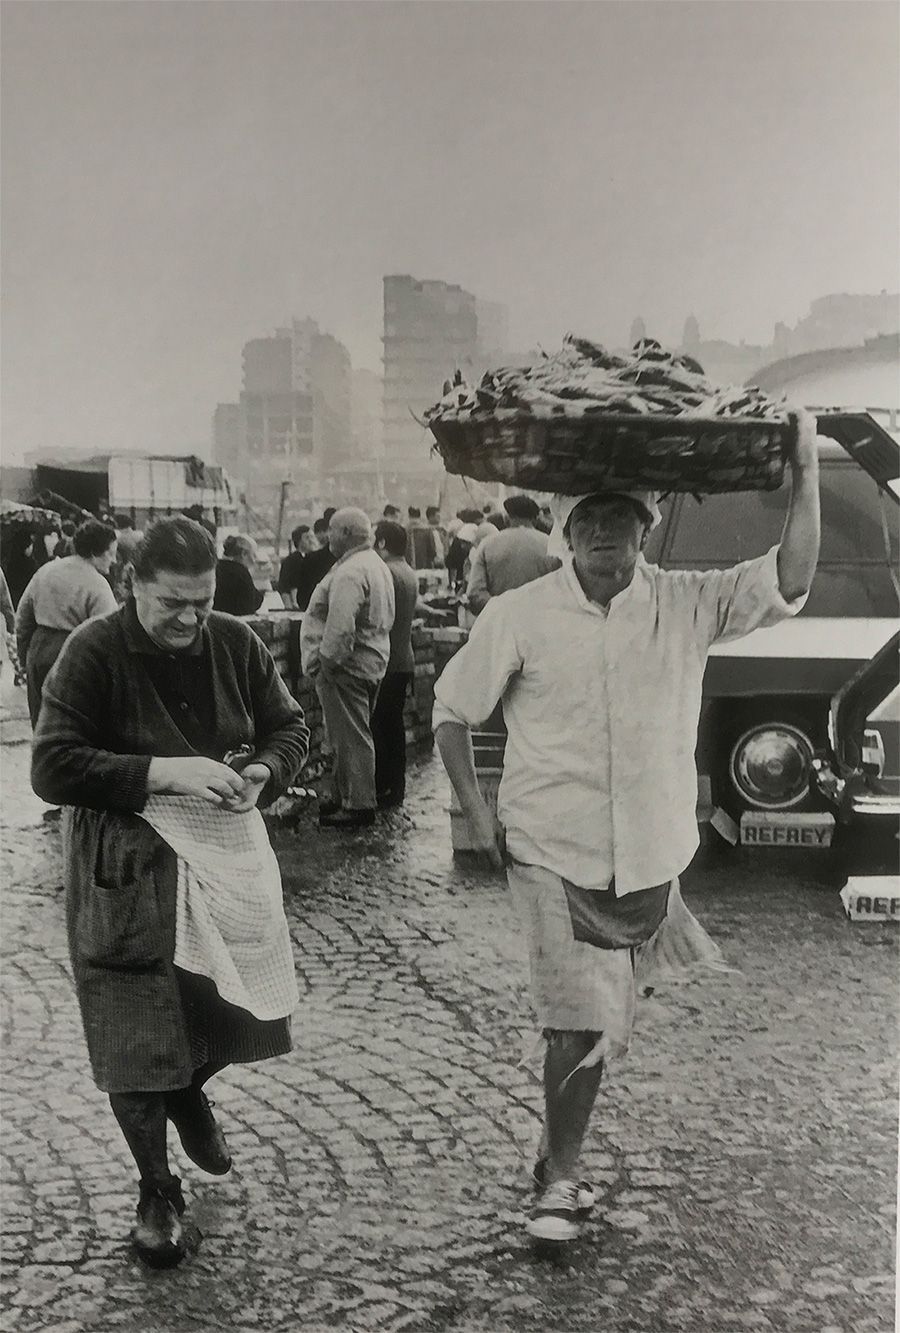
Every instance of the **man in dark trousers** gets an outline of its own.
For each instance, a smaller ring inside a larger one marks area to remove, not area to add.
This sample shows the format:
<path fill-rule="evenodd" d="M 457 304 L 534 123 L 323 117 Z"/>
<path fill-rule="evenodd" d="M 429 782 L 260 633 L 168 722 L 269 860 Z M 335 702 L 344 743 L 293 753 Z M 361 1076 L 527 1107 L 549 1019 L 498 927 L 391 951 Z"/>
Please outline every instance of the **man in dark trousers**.
<path fill-rule="evenodd" d="M 395 613 L 390 635 L 390 655 L 386 672 L 380 687 L 372 717 L 371 727 L 375 750 L 376 799 L 381 809 L 402 805 L 405 795 L 406 751 L 404 705 L 414 674 L 414 656 L 411 641 L 411 631 L 418 595 L 417 575 L 406 559 L 407 533 L 401 524 L 382 519 L 375 528 L 375 549 L 386 564 L 394 585 Z"/>
<path fill-rule="evenodd" d="M 314 592 L 302 624 L 300 640 L 303 673 L 314 679 L 334 757 L 332 802 L 320 809 L 319 826 L 350 831 L 373 824 L 376 810 L 375 751 L 371 730 L 372 709 L 390 657 L 390 630 L 394 617 L 394 594 L 392 578 L 374 550 L 371 522 L 362 510 L 348 506 L 335 512 L 329 526 L 329 542 L 336 561 Z"/>
<path fill-rule="evenodd" d="M 433 569 L 437 560 L 443 561 L 443 553 L 438 536 L 433 527 L 422 520 L 420 508 L 410 505 L 408 512 L 406 560 L 415 569 Z"/>

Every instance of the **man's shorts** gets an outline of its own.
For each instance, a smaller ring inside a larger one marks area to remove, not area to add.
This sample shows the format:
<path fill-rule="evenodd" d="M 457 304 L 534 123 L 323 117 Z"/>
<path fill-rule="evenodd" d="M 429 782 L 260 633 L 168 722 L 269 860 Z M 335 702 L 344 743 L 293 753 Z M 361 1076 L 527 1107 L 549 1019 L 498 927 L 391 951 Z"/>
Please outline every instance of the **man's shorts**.
<path fill-rule="evenodd" d="M 728 970 L 720 950 L 682 901 L 677 877 L 670 882 L 661 921 L 644 942 L 631 947 L 603 947 L 587 942 L 577 907 L 577 895 L 573 895 L 573 911 L 563 878 L 544 868 L 512 862 L 507 869 L 509 887 L 529 948 L 532 998 L 539 1028 L 603 1034 L 603 1055 L 617 1055 L 627 1050 L 632 1029 L 637 995 L 662 980 L 688 975 L 700 966 Z"/>

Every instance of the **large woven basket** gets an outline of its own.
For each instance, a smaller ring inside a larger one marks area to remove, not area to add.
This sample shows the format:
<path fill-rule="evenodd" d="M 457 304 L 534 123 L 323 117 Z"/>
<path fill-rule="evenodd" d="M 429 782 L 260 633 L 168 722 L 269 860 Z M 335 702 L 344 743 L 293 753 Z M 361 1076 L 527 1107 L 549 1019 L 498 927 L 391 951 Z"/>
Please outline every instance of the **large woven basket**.
<path fill-rule="evenodd" d="M 613 415 L 542 419 L 522 414 L 515 409 L 500 409 L 482 419 L 434 421 L 429 424 L 447 472 L 480 481 L 499 482 L 526 489 L 577 494 L 596 489 L 653 489 L 667 492 L 716 493 L 750 490 L 775 490 L 783 483 L 785 458 L 797 431 L 794 417 L 781 421 L 742 418 L 703 420 L 680 417 Z"/>

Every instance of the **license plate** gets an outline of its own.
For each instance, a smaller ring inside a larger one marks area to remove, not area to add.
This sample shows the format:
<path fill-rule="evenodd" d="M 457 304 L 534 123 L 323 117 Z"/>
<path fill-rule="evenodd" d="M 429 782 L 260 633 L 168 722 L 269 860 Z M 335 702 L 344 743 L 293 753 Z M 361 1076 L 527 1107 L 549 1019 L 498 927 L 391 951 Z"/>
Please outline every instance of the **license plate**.
<path fill-rule="evenodd" d="M 773 811 L 746 811 L 741 815 L 740 828 L 740 841 L 742 845 L 765 847 L 797 847 L 823 849 L 830 848 L 835 824 L 834 816 L 826 812 L 809 812 L 797 813 Z"/>

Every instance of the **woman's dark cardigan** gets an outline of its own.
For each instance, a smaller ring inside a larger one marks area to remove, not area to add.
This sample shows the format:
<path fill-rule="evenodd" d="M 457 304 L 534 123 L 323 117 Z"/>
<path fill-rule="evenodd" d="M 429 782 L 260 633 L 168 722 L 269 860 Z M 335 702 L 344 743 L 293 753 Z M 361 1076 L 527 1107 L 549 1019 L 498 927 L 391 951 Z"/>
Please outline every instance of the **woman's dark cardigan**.
<path fill-rule="evenodd" d="M 293 779 L 307 755 L 309 734 L 301 709 L 282 681 L 270 654 L 248 626 L 226 614 L 210 613 L 191 655 L 203 656 L 204 715 L 208 722 L 202 742 L 195 726 L 190 743 L 154 686 L 154 673 L 174 659 L 145 635 L 131 600 L 119 612 L 87 623 L 72 633 L 44 685 L 40 715 L 33 743 L 32 786 L 43 800 L 71 807 L 64 822 L 68 929 L 73 969 L 95 1081 L 107 1091 L 177 1088 L 189 1082 L 192 1070 L 190 1044 L 173 963 L 176 889 L 175 855 L 139 815 L 147 799 L 147 775 L 151 758 L 202 755 L 218 759 L 246 742 L 273 773 L 259 804 L 269 804 Z"/>

